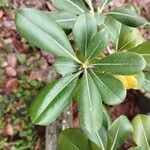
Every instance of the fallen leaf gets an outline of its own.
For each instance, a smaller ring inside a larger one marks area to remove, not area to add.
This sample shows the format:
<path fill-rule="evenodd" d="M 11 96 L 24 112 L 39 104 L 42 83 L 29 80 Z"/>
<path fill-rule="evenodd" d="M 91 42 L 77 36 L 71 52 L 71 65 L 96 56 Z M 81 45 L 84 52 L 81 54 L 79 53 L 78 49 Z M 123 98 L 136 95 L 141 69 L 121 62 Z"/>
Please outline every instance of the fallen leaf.
<path fill-rule="evenodd" d="M 17 64 L 17 60 L 15 55 L 13 54 L 8 54 L 7 57 L 8 64 L 13 67 L 15 67 Z"/>
<path fill-rule="evenodd" d="M 19 88 L 19 84 L 18 79 L 14 78 L 16 79 L 11 79 L 7 81 L 5 87 L 8 92 L 12 92 L 17 90 Z"/>

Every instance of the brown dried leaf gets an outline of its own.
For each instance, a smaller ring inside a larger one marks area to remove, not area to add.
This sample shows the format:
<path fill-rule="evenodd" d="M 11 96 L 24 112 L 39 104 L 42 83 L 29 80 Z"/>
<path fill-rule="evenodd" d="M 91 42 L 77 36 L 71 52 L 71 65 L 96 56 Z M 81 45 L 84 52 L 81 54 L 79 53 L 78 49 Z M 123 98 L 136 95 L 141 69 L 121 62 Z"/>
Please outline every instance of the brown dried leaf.
<path fill-rule="evenodd" d="M 15 67 L 17 64 L 17 60 L 15 55 L 13 54 L 8 54 L 7 57 L 8 64 L 13 67 Z"/>
<path fill-rule="evenodd" d="M 6 74 L 10 77 L 15 77 L 17 74 L 16 70 L 12 67 L 10 66 L 6 67 L 5 70 Z"/>

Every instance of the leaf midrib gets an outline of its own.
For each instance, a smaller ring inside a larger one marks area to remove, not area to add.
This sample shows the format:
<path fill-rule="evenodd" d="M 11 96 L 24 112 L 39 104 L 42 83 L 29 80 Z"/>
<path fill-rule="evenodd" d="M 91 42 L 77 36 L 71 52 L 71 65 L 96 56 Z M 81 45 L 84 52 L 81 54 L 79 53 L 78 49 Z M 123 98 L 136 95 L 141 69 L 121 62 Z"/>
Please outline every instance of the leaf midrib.
<path fill-rule="evenodd" d="M 112 144 L 111 150 L 113 150 L 113 149 L 115 145 L 115 143 L 117 139 L 117 137 L 119 133 L 120 128 L 120 126 L 117 130 L 115 137 Z"/>
<path fill-rule="evenodd" d="M 129 14 L 126 14 L 122 12 L 117 12 L 114 11 L 106 13 L 112 15 L 117 15 L 130 17 L 136 19 L 136 17 L 139 17 L 135 14 L 133 14 L 133 16 Z"/>
<path fill-rule="evenodd" d="M 37 27 L 31 20 L 22 15 L 23 14 L 18 13 L 19 15 L 25 19 L 28 23 L 32 24 L 33 27 L 34 25 L 34 29 L 35 28 L 41 32 L 47 37 L 49 38 L 54 42 L 61 48 L 63 49 L 65 53 L 66 53 L 76 61 L 78 62 L 76 57 L 74 56 L 70 53 L 69 52 L 68 50 L 61 45 L 54 39 L 48 34 L 44 32 L 41 28 Z"/>
<path fill-rule="evenodd" d="M 82 9 L 77 5 L 71 1 L 69 0 L 67 0 L 68 2 L 74 6 L 83 13 L 86 12 Z"/>
<path fill-rule="evenodd" d="M 85 49 L 84 47 L 85 54 L 85 58 L 87 54 L 87 33 L 88 35 L 87 31 L 88 33 L 87 27 L 87 23 L 85 14 L 84 13 L 85 21 L 85 31 L 86 29 L 85 34 L 86 34 L 85 37 Z"/>
<path fill-rule="evenodd" d="M 150 149 L 150 147 L 148 141 L 146 137 L 147 137 L 146 134 L 143 123 L 141 117 L 139 117 L 141 121 L 141 124 L 144 136 L 146 143 L 148 149 Z"/>
<path fill-rule="evenodd" d="M 133 64 L 125 63 L 114 63 L 116 64 L 110 63 L 98 63 L 96 64 L 92 64 L 95 66 L 103 66 L 101 65 L 108 66 L 139 66 L 137 64 Z"/>
<path fill-rule="evenodd" d="M 74 19 L 59 19 L 57 20 L 56 18 L 55 22 L 57 23 L 62 22 L 74 22 L 76 20 Z"/>
<path fill-rule="evenodd" d="M 79 67 L 81 65 L 77 65 L 65 64 L 61 64 L 63 63 L 59 64 L 58 63 L 54 65 L 57 66 L 64 66 L 75 67 Z"/>
<path fill-rule="evenodd" d="M 63 135 L 62 135 L 65 139 L 69 141 L 72 146 L 77 150 L 81 150 L 75 145 L 74 144 L 70 139 Z"/>
<path fill-rule="evenodd" d="M 90 59 L 97 49 L 98 47 L 102 42 L 102 39 L 96 46 L 95 48 L 87 59 L 87 61 Z"/>
<path fill-rule="evenodd" d="M 118 51 L 124 50 L 122 49 L 131 43 L 137 40 L 135 39 L 134 39 L 130 41 L 125 44 L 120 48 L 119 47 Z"/>
<path fill-rule="evenodd" d="M 102 146 L 102 150 L 105 150 L 105 148 L 100 136 L 99 135 L 97 132 L 96 135 L 99 141 L 101 146 Z"/>
<path fill-rule="evenodd" d="M 71 83 L 73 80 L 74 79 L 78 76 L 79 73 L 77 74 L 70 79 L 67 84 L 66 84 L 56 93 L 55 94 L 51 99 L 50 103 L 46 106 L 46 108 L 37 116 L 39 117 L 37 117 L 32 121 L 34 121 L 41 117 L 42 115 L 47 109 L 53 100 L 57 97 L 59 93 L 63 91 L 66 87 L 67 85 L 68 87 L 69 83 Z"/>
<path fill-rule="evenodd" d="M 146 79 L 144 80 L 149 83 L 150 83 L 150 80 Z"/>
<path fill-rule="evenodd" d="M 87 71 L 85 69 L 85 76 L 87 88 L 87 91 L 89 99 L 90 107 L 92 108 L 89 108 L 90 113 L 91 111 L 92 117 L 92 127 L 94 127 L 94 120 L 93 115 L 94 117 L 93 112 L 93 108 L 91 96 L 90 92 L 88 79 L 87 75 Z"/>
<path fill-rule="evenodd" d="M 116 95 L 113 91 L 104 84 L 104 81 L 103 83 L 101 79 L 100 81 L 100 77 L 99 79 L 98 77 L 92 70 L 92 72 L 101 84 L 111 93 L 118 99 L 120 100 L 121 98 Z"/>

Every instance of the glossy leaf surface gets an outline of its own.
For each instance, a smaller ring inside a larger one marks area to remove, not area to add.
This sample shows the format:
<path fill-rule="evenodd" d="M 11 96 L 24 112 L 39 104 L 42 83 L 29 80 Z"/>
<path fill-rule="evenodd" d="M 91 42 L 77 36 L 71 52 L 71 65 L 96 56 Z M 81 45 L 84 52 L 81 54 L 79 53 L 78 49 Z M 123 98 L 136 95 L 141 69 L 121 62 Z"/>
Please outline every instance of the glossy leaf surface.
<path fill-rule="evenodd" d="M 120 103 L 124 100 L 126 95 L 126 91 L 122 83 L 117 79 L 109 75 L 108 75 L 101 73 L 96 72 L 92 72 L 92 76 L 95 82 L 95 83 L 97 86 L 102 98 L 103 102 L 110 105 L 115 105 Z M 114 86 L 115 85 L 117 86 Z"/>
<path fill-rule="evenodd" d="M 109 142 L 107 145 L 107 150 L 116 150 L 120 148 L 124 142 L 126 139 L 127 141 L 127 139 L 132 132 L 133 130 L 132 126 L 130 122 L 126 116 L 122 116 L 120 117 L 114 121 L 110 128 L 108 132 Z"/>
<path fill-rule="evenodd" d="M 85 131 L 85 133 L 89 139 L 99 147 L 99 149 L 100 150 L 105 150 L 105 148 L 107 145 L 107 130 L 102 126 L 99 130 L 99 131 L 91 133 L 90 133 L 87 131 Z M 96 150 L 97 150 L 98 149 L 95 145 L 94 146 L 91 142 L 90 145 L 92 148 L 92 150 L 95 150 L 95 146 L 96 148 Z"/>
<path fill-rule="evenodd" d="M 127 7 L 123 6 L 124 7 L 120 7 L 113 10 L 108 13 L 110 15 L 116 19 L 123 24 L 128 25 L 126 26 L 136 27 L 146 24 L 147 21 L 142 17 L 137 14 L 136 12 L 131 9 Z"/>
<path fill-rule="evenodd" d="M 87 56 L 87 48 L 90 41 L 95 34 L 96 34 L 97 30 L 97 23 L 95 19 L 91 14 L 87 13 L 80 15 L 77 19 L 74 26 L 73 30 L 73 34 L 75 42 L 80 51 L 85 55 L 83 56 Z"/>
<path fill-rule="evenodd" d="M 145 75 L 145 82 L 143 86 L 144 90 L 149 93 L 150 93 L 150 72 L 146 72 Z"/>
<path fill-rule="evenodd" d="M 83 0 L 51 0 L 53 5 L 60 10 L 66 11 L 71 13 L 79 15 L 80 14 L 85 13 L 83 12 L 87 11 L 86 7 L 83 2 Z"/>
<path fill-rule="evenodd" d="M 138 115 L 132 120 L 133 130 L 134 128 L 132 136 L 134 141 L 137 145 L 138 146 L 134 149 L 138 149 L 141 148 L 142 150 L 146 150 L 150 149 L 150 132 L 149 128 L 150 122 L 150 117 L 145 115 Z"/>
<path fill-rule="evenodd" d="M 135 89 L 141 89 L 144 84 L 145 80 L 145 76 L 143 72 L 141 70 L 141 72 L 135 75 L 135 77 L 137 81 L 137 85 Z"/>
<path fill-rule="evenodd" d="M 78 61 L 76 57 L 72 47 L 63 30 L 56 24 L 54 20 L 49 17 L 48 15 L 43 12 L 33 9 L 26 8 L 18 11 L 16 17 L 16 25 L 18 30 L 21 34 L 28 42 L 37 47 L 43 50 L 46 50 L 65 57 L 73 59 Z"/>
<path fill-rule="evenodd" d="M 81 67 L 77 62 L 67 58 L 62 57 L 58 57 L 55 61 L 54 64 L 55 70 L 60 74 L 65 75 L 69 73 L 73 73 L 79 71 L 80 66 Z"/>
<path fill-rule="evenodd" d="M 60 27 L 66 31 L 71 30 L 73 28 L 75 21 L 77 17 L 77 16 L 68 12 L 62 11 L 57 12 L 59 11 L 55 12 L 46 12 L 46 14 L 48 14 L 51 18 L 55 20 L 55 21 Z"/>
<path fill-rule="evenodd" d="M 70 75 L 56 80 L 44 87 L 44 89 L 40 91 L 40 92 L 35 99 L 32 104 L 30 110 L 30 114 L 32 122 L 36 124 L 43 125 L 47 125 L 50 123 L 51 123 L 57 119 L 57 118 L 68 105 L 70 103 L 72 96 L 73 91 L 77 82 L 77 81 L 79 74 L 74 74 L 76 75 Z"/>
<path fill-rule="evenodd" d="M 106 5 L 113 0 L 98 0 L 100 4 L 105 6 Z"/>
<path fill-rule="evenodd" d="M 96 63 L 95 62 L 94 66 L 99 68 L 102 71 L 109 72 L 114 74 L 125 75 L 129 75 L 136 74 L 145 68 L 146 64 L 145 60 L 139 55 L 135 53 L 129 52 L 117 52 L 119 53 L 112 54 L 108 56 L 103 58 Z"/>
<path fill-rule="evenodd" d="M 107 16 L 106 21 L 105 19 L 105 24 L 110 34 L 110 41 L 114 42 L 112 43 L 116 45 L 118 44 L 119 34 L 120 36 L 121 26 L 122 26 L 121 23 L 112 17 L 111 16 Z"/>
<path fill-rule="evenodd" d="M 88 47 L 87 48 L 87 54 L 86 58 L 87 56 L 87 61 L 91 60 L 95 58 L 97 56 L 103 51 L 106 49 L 109 41 L 109 32 L 105 29 L 103 29 L 97 33 L 91 40 Z"/>
<path fill-rule="evenodd" d="M 88 140 L 86 136 L 85 136 L 83 132 L 78 129 L 68 129 L 66 130 L 61 133 L 60 134 L 58 138 L 58 149 L 61 150 L 89 150 L 88 147 Z"/>
<path fill-rule="evenodd" d="M 98 90 L 96 85 L 91 76 L 86 70 L 82 78 L 79 91 L 79 99 L 78 97 L 79 108 L 80 124 L 81 128 L 85 129 L 86 130 L 91 133 L 92 132 L 96 132 L 100 129 L 102 122 L 102 114 L 103 116 L 102 106 L 101 97 Z"/>
<path fill-rule="evenodd" d="M 127 50 L 131 49 L 139 45 L 144 42 L 144 39 L 141 34 L 139 30 L 135 28 L 133 28 L 126 26 L 122 25 L 119 36 L 119 39 L 117 49 L 118 51 Z"/>
<path fill-rule="evenodd" d="M 130 51 L 135 52 L 142 55 L 146 61 L 147 63 L 147 67 L 149 67 L 150 69 L 150 41 L 146 41 L 148 42 L 145 42 L 139 45 L 138 46 L 131 49 L 130 50 Z"/>

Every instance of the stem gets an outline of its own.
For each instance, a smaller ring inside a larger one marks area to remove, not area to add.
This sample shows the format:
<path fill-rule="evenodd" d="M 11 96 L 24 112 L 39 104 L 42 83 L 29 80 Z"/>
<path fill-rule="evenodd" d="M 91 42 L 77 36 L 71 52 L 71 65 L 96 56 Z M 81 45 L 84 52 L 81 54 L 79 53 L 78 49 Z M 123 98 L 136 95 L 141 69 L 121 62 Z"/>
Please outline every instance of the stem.
<path fill-rule="evenodd" d="M 91 14 L 94 15 L 94 9 L 92 4 L 91 1 L 89 5 Z"/>
<path fill-rule="evenodd" d="M 101 10 L 99 6 L 97 8 L 98 14 L 101 14 Z"/>
<path fill-rule="evenodd" d="M 106 0 L 100 9 L 99 11 L 100 15 L 104 9 L 104 8 L 107 3 L 107 2 Z"/>

